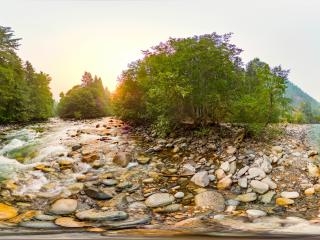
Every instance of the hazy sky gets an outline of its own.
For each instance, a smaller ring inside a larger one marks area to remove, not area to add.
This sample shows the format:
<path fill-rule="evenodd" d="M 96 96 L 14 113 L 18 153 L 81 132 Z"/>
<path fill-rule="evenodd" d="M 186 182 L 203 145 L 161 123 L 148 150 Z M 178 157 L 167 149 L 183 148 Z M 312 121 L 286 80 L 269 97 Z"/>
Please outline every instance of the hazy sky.
<path fill-rule="evenodd" d="M 141 57 L 141 51 L 166 40 L 170 37 L 184 37 L 213 32 L 221 33 L 234 32 L 232 42 L 244 50 L 242 57 L 245 62 L 257 57 L 273 66 L 281 64 L 283 67 L 291 70 L 290 79 L 320 101 L 320 85 L 318 73 L 320 69 L 320 1 L 316 0 L 1 0 L 0 25 L 12 27 L 18 37 L 22 38 L 19 54 L 22 59 L 31 61 L 35 68 L 50 74 L 52 78 L 51 87 L 55 97 L 62 91 L 66 91 L 74 85 L 79 83 L 84 70 L 102 77 L 104 83 L 111 91 L 115 89 L 117 76 L 126 68 L 127 64 Z"/>

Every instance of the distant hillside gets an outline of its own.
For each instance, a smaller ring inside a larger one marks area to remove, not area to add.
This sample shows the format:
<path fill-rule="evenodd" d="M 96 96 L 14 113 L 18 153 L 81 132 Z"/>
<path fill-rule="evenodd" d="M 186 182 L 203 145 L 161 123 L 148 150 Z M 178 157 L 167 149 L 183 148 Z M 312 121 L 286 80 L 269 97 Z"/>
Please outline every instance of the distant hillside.
<path fill-rule="evenodd" d="M 286 97 L 292 99 L 292 103 L 291 103 L 294 108 L 298 108 L 302 102 L 309 102 L 313 111 L 318 112 L 320 108 L 320 103 L 308 94 L 306 93 L 300 88 L 296 85 L 289 81 L 288 80 L 286 92 Z"/>

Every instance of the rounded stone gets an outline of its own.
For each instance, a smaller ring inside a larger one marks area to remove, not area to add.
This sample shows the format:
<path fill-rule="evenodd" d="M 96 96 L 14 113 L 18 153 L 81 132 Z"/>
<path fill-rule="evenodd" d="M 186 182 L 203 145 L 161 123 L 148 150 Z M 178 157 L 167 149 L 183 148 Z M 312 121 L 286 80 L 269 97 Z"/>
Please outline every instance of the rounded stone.
<path fill-rule="evenodd" d="M 252 219 L 257 219 L 255 218 L 263 217 L 267 215 L 266 212 L 259 210 L 254 209 L 250 209 L 246 211 L 248 217 Z"/>
<path fill-rule="evenodd" d="M 88 210 L 87 210 L 76 213 L 76 217 L 81 220 L 98 221 L 106 221 L 111 220 L 109 221 L 118 220 L 124 220 L 128 218 L 128 214 L 126 212 L 120 211 L 99 211 L 95 209 L 90 209 Z"/>
<path fill-rule="evenodd" d="M 223 196 L 219 193 L 215 191 L 207 191 L 200 193 L 195 196 L 195 205 L 199 207 L 205 208 L 209 208 L 215 211 L 216 212 L 220 212 L 224 211 L 225 207 L 225 200 Z"/>
<path fill-rule="evenodd" d="M 294 199 L 299 197 L 299 193 L 297 192 L 291 192 L 283 191 L 285 192 L 281 192 L 281 194 L 280 194 L 282 198 Z"/>
<path fill-rule="evenodd" d="M 153 208 L 158 207 L 165 206 L 171 204 L 175 200 L 174 196 L 168 193 L 156 193 L 150 196 L 145 200 L 145 204 L 149 207 Z"/>
<path fill-rule="evenodd" d="M 174 196 L 175 198 L 180 199 L 184 197 L 186 195 L 182 192 L 177 192 Z"/>
<path fill-rule="evenodd" d="M 60 199 L 56 201 L 51 205 L 50 211 L 51 213 L 59 215 L 70 214 L 74 212 L 77 208 L 78 202 L 77 204 L 77 200 L 71 199 Z"/>
<path fill-rule="evenodd" d="M 256 180 L 252 180 L 250 183 L 250 185 L 253 190 L 254 191 L 258 193 L 262 194 L 266 193 L 269 189 L 269 185 L 260 181 Z"/>

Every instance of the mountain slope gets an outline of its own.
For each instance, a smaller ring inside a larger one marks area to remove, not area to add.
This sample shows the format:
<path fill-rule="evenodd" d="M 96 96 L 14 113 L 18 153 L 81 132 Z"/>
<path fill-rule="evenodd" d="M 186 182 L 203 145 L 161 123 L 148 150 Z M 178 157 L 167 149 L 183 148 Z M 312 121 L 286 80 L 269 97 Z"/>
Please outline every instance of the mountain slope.
<path fill-rule="evenodd" d="M 303 91 L 303 90 L 293 83 L 289 81 L 287 83 L 287 87 L 285 95 L 286 95 L 286 97 L 291 99 L 292 100 L 291 105 L 295 108 L 299 108 L 300 104 L 304 102 L 308 103 L 309 102 L 313 111 L 318 112 L 320 108 L 320 103 L 308 94 Z"/>

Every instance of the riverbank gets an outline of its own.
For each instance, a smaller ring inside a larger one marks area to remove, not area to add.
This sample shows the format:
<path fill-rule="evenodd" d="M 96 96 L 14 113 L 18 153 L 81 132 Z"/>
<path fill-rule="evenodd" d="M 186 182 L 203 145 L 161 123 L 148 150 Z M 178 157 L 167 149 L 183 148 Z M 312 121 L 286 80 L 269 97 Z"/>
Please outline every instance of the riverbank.
<path fill-rule="evenodd" d="M 260 141 L 245 137 L 242 129 L 225 125 L 202 131 L 182 129 L 170 134 L 168 138 L 158 138 L 154 132 L 141 128 L 134 128 L 114 118 L 103 119 L 73 122 L 55 121 L 42 125 L 44 131 L 36 137 L 35 156 L 23 159 L 19 166 L 8 180 L 2 182 L 0 194 L 3 202 L 0 207 L 1 229 L 9 231 L 16 229 L 76 229 L 110 235 L 114 234 L 113 230 L 132 228 L 153 229 L 179 229 L 198 233 L 212 231 L 246 231 L 280 233 L 285 232 L 320 233 L 318 222 L 318 204 L 320 193 L 318 161 L 317 152 L 308 139 L 308 125 L 292 125 L 282 126 L 283 134 L 269 140 Z M 3 153 L 2 159 L 8 159 L 10 151 Z M 14 139 L 8 139 L 4 144 L 10 144 Z M 33 133 L 33 128 L 28 128 L 29 133 Z"/>

